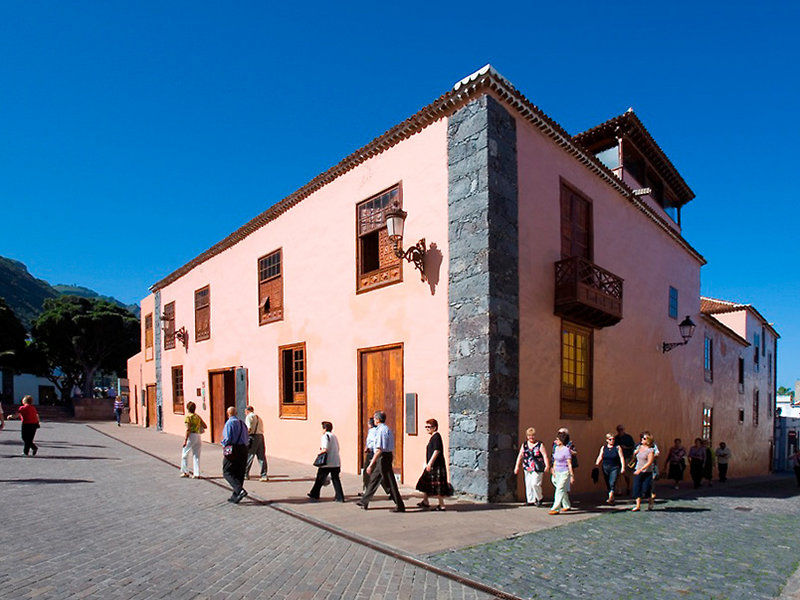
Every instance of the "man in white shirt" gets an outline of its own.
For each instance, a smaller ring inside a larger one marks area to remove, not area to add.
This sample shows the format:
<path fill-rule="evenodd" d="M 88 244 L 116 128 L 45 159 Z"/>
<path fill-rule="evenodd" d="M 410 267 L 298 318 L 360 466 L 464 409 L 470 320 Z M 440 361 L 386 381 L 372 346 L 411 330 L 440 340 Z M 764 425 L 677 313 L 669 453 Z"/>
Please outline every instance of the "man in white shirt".
<path fill-rule="evenodd" d="M 376 439 L 373 458 L 365 470 L 370 478 L 361 500 L 356 504 L 366 510 L 370 501 L 381 483 L 388 488 L 390 497 L 396 505 L 392 512 L 405 512 L 405 506 L 399 491 L 392 467 L 394 447 L 394 437 L 389 427 L 385 425 L 386 416 L 384 412 L 379 411 L 374 414 L 375 423 L 378 423 L 376 430 Z"/>
<path fill-rule="evenodd" d="M 250 471 L 254 458 L 258 458 L 261 468 L 261 472 L 260 481 L 268 481 L 268 468 L 265 450 L 265 443 L 263 421 L 256 415 L 252 406 L 247 406 L 245 412 L 246 416 L 245 421 L 248 431 L 250 442 L 247 459 L 246 472 L 246 478 L 250 479 Z"/>
<path fill-rule="evenodd" d="M 728 463 L 732 452 L 727 447 L 725 442 L 720 442 L 719 446 L 716 451 L 716 455 L 718 467 L 719 482 L 724 483 L 727 481 L 727 477 Z"/>

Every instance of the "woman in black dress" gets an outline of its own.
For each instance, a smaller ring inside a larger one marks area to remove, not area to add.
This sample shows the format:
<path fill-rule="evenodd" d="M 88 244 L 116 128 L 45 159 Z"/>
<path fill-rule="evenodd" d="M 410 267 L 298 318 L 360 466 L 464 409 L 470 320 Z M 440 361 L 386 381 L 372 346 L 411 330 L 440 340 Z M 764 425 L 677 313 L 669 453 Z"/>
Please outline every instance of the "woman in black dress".
<path fill-rule="evenodd" d="M 423 493 L 423 499 L 418 506 L 425 509 L 430 508 L 429 496 L 437 496 L 438 504 L 433 510 L 445 511 L 444 497 L 452 495 L 452 489 L 447 479 L 447 472 L 442 438 L 438 431 L 438 422 L 434 419 L 428 419 L 425 426 L 426 430 L 431 437 L 426 448 L 426 454 L 427 464 L 416 486 L 417 490 Z"/>

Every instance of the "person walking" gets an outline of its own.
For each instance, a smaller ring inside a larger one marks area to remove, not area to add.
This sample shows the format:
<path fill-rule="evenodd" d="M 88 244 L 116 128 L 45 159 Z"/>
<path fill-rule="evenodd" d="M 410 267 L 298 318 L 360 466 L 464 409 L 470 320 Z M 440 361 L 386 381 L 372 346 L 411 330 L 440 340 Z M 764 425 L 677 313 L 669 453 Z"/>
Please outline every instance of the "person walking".
<path fill-rule="evenodd" d="M 35 457 L 38 451 L 38 447 L 34 442 L 35 435 L 40 426 L 39 416 L 37 411 L 33 404 L 33 398 L 29 394 L 23 397 L 18 413 L 21 420 L 21 436 L 23 443 L 23 453 L 27 456 L 31 452 Z"/>
<path fill-rule="evenodd" d="M 121 396 L 117 396 L 114 402 L 114 412 L 116 420 L 118 427 L 122 426 L 121 425 L 121 418 L 123 410 L 125 405 Z"/>
<path fill-rule="evenodd" d="M 702 441 L 705 452 L 706 452 L 704 465 L 703 478 L 708 480 L 709 487 L 712 486 L 714 459 L 714 453 L 711 446 L 711 440 L 707 439 L 703 439 Z"/>
<path fill-rule="evenodd" d="M 706 457 L 706 450 L 703 445 L 701 438 L 696 438 L 693 445 L 689 450 L 688 454 L 689 458 L 690 475 L 693 481 L 694 489 L 697 489 L 701 487 Z"/>
<path fill-rule="evenodd" d="M 318 501 L 320 497 L 320 491 L 329 475 L 334 489 L 336 502 L 344 502 L 345 500 L 340 479 L 340 471 L 341 465 L 340 458 L 339 443 L 337 437 L 332 433 L 333 427 L 333 423 L 326 421 L 321 422 L 323 432 L 320 443 L 320 452 L 326 455 L 325 465 L 318 467 L 316 478 L 313 486 L 311 490 L 307 495 L 312 502 Z"/>
<path fill-rule="evenodd" d="M 185 407 L 189 413 L 184 419 L 185 427 L 185 435 L 182 449 L 181 468 L 181 477 L 187 477 L 200 478 L 200 457 L 202 444 L 201 435 L 205 430 L 208 427 L 201 417 L 195 413 L 196 409 L 196 404 L 190 401 Z M 193 456 L 193 470 L 190 475 L 188 464 L 188 458 L 190 454 Z"/>
<path fill-rule="evenodd" d="M 611 433 L 607 433 L 605 437 L 605 443 L 600 449 L 595 463 L 598 467 L 602 465 L 602 470 L 608 493 L 606 503 L 613 506 L 615 503 L 615 485 L 619 475 L 625 472 L 624 456 L 621 448 L 615 444 L 615 438 Z"/>
<path fill-rule="evenodd" d="M 222 466 L 223 476 L 234 491 L 228 501 L 234 503 L 238 503 L 249 494 L 243 488 L 247 457 L 248 435 L 246 426 L 237 416 L 237 409 L 230 406 L 227 410 L 228 419 L 224 425 L 221 443 L 223 447 L 223 461 Z"/>
<path fill-rule="evenodd" d="M 537 440 L 535 436 L 535 430 L 532 426 L 526 430 L 526 440 L 522 443 L 517 458 L 513 474 L 518 475 L 521 466 L 523 470 L 526 495 L 526 505 L 541 506 L 543 501 L 542 485 L 544 474 L 549 468 L 549 460 L 545 449 L 541 441 Z"/>
<path fill-rule="evenodd" d="M 394 437 L 389 427 L 385 424 L 386 416 L 384 412 L 378 411 L 373 415 L 377 426 L 376 438 L 373 457 L 366 470 L 370 477 L 366 490 L 357 505 L 366 510 L 379 485 L 383 482 L 388 489 L 390 497 L 395 504 L 394 512 L 405 512 L 405 506 L 399 491 L 392 467 L 393 455 L 395 447 Z"/>
<path fill-rule="evenodd" d="M 249 475 L 254 458 L 258 459 L 261 468 L 260 475 L 260 481 L 264 482 L 268 481 L 268 467 L 265 450 L 265 442 L 263 420 L 257 415 L 256 415 L 252 406 L 247 406 L 245 410 L 246 415 L 245 422 L 248 430 L 249 442 L 248 453 L 246 467 L 246 479 L 251 479 Z"/>
<path fill-rule="evenodd" d="M 368 427 L 364 449 L 364 460 L 362 464 L 362 491 L 357 494 L 362 496 L 369 482 L 370 476 L 367 472 L 367 467 L 371 462 L 374 455 L 374 451 L 376 444 L 378 432 L 374 417 L 369 417 L 368 422 Z M 381 482 L 384 492 L 389 496 L 389 490 L 383 482 Z"/>
<path fill-rule="evenodd" d="M 556 437 L 551 468 L 551 481 L 555 488 L 554 502 L 548 514 L 554 515 L 571 510 L 571 505 L 569 497 L 569 483 L 574 482 L 574 474 L 572 462 L 572 453 L 570 449 L 567 445 L 568 435 L 560 430 Z"/>
<path fill-rule="evenodd" d="M 426 448 L 426 465 L 416 485 L 416 489 L 423 493 L 423 500 L 416 505 L 425 509 L 430 508 L 429 497 L 436 496 L 438 501 L 437 505 L 433 510 L 446 511 L 444 497 L 452 495 L 452 489 L 448 481 L 446 463 L 444 456 L 444 448 L 442 438 L 438 431 L 438 421 L 434 419 L 427 419 L 425 427 L 426 431 L 431 436 Z"/>
<path fill-rule="evenodd" d="M 683 479 L 686 466 L 686 450 L 682 445 L 681 438 L 676 438 L 673 445 L 669 450 L 666 461 L 665 466 L 669 479 L 673 480 L 675 484 L 674 489 L 679 489 L 679 484 Z"/>
<path fill-rule="evenodd" d="M 635 445 L 635 441 L 631 435 L 625 432 L 624 425 L 620 424 L 616 427 L 617 434 L 615 437 L 615 445 L 621 448 L 623 455 L 623 462 L 628 466 L 632 466 Z M 631 478 L 627 471 L 622 474 L 626 483 L 626 495 L 630 494 L 631 486 Z"/>
<path fill-rule="evenodd" d="M 789 456 L 789 458 L 795 474 L 798 486 L 800 488 L 800 449 L 793 454 Z"/>
<path fill-rule="evenodd" d="M 634 472 L 633 495 L 636 503 L 631 511 L 637 511 L 641 510 L 641 500 L 646 497 L 648 498 L 648 510 L 653 510 L 654 498 L 652 495 L 653 471 L 653 467 L 655 463 L 655 452 L 653 446 L 653 439 L 650 434 L 646 433 L 642 437 L 641 442 L 634 455 L 636 459 L 636 467 Z"/>
<path fill-rule="evenodd" d="M 727 478 L 728 464 L 730 459 L 731 453 L 725 442 L 720 442 L 719 446 L 716 450 L 716 455 L 719 481 L 722 483 L 727 483 Z"/>

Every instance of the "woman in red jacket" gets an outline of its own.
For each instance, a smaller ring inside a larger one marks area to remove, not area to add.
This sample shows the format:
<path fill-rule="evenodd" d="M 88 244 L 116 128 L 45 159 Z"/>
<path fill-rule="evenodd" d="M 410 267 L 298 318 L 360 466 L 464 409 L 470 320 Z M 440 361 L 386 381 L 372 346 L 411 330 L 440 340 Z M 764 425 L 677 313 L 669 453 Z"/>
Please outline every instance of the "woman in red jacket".
<path fill-rule="evenodd" d="M 22 423 L 21 428 L 21 436 L 24 444 L 23 453 L 27 456 L 31 450 L 34 457 L 37 453 L 38 449 L 37 445 L 33 441 L 37 430 L 40 426 L 38 413 L 36 409 L 33 405 L 33 399 L 29 394 L 22 399 L 22 404 L 18 410 L 19 415 Z"/>

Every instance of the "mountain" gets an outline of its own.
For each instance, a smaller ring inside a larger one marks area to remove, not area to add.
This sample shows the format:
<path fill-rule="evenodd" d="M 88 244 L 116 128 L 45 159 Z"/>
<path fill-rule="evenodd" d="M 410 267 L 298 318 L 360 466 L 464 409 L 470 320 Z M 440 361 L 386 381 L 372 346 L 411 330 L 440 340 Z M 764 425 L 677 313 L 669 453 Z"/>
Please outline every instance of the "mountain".
<path fill-rule="evenodd" d="M 91 289 L 73 284 L 72 285 L 57 284 L 51 287 L 62 295 L 70 295 L 88 298 L 97 298 L 111 303 L 121 307 L 125 308 L 138 317 L 140 316 L 140 307 L 136 304 L 125 304 L 115 298 L 109 296 L 101 295 Z"/>
<path fill-rule="evenodd" d="M 91 289 L 80 286 L 51 285 L 46 281 L 33 277 L 29 272 L 25 264 L 16 260 L 0 256 L 0 297 L 4 298 L 26 329 L 30 331 L 31 323 L 41 314 L 44 300 L 62 295 L 73 295 L 90 298 L 97 298 L 105 300 L 127 309 L 138 317 L 140 308 L 136 305 L 127 305 L 111 297 L 101 295 Z"/>

